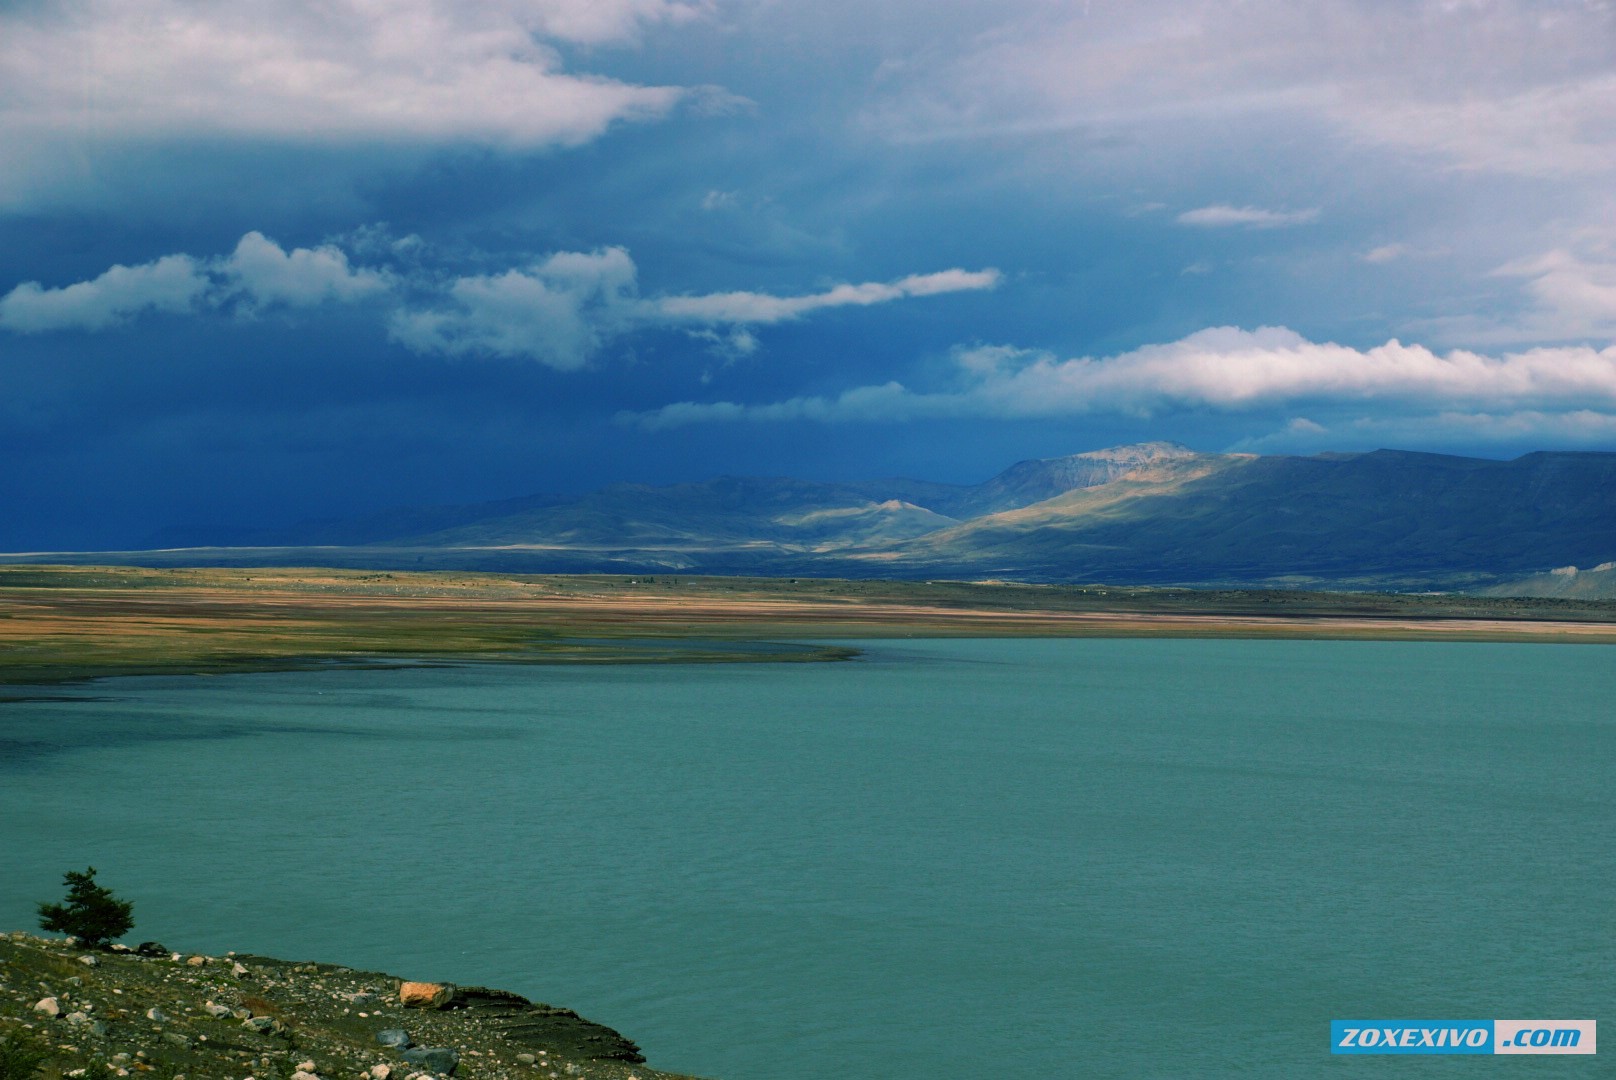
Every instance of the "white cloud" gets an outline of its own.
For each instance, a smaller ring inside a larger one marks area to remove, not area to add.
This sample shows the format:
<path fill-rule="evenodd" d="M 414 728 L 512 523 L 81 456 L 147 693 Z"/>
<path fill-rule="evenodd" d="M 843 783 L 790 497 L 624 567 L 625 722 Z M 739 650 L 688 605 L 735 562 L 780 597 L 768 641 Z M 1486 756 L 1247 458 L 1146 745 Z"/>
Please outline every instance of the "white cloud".
<path fill-rule="evenodd" d="M 1173 343 L 1150 345 L 1111 357 L 1060 359 L 1048 353 L 993 346 L 957 352 L 958 383 L 953 390 L 918 392 L 894 383 L 858 388 L 834 398 L 814 397 L 762 405 L 684 402 L 631 418 L 653 428 L 709 420 L 902 420 L 925 416 L 1043 417 L 1108 412 L 1141 416 L 1174 409 L 1253 411 L 1306 402 L 1332 403 L 1374 402 L 1397 408 L 1466 405 L 1486 409 L 1616 408 L 1616 348 L 1540 348 L 1493 357 L 1460 349 L 1443 354 L 1394 340 L 1367 350 L 1306 340 L 1289 329 L 1266 327 L 1252 331 L 1223 327 L 1204 330 Z"/>
<path fill-rule="evenodd" d="M 795 320 L 818 310 L 842 306 L 865 306 L 907 298 L 994 287 L 1000 279 L 998 272 L 953 270 L 905 277 L 893 283 L 840 284 L 822 293 L 785 297 L 751 291 L 641 299 L 638 293 L 635 266 L 624 249 L 611 248 L 591 254 L 562 253 L 527 268 L 494 275 L 458 278 L 449 286 L 445 300 L 395 313 L 390 329 L 393 338 L 415 351 L 531 358 L 565 371 L 582 367 L 606 342 L 632 330 L 649 327 L 698 326 L 698 337 L 711 343 L 720 354 L 734 360 L 757 351 L 759 341 L 746 327 Z"/>
<path fill-rule="evenodd" d="M 1606 340 L 1616 337 L 1616 248 L 1611 237 L 1594 232 L 1581 243 L 1554 249 L 1537 256 L 1511 262 L 1492 271 L 1492 277 L 1520 279 L 1525 302 L 1512 314 L 1492 316 L 1474 314 L 1438 317 L 1414 325 L 1420 330 L 1444 340 L 1493 345 L 1521 342 L 1552 342 Z"/>
<path fill-rule="evenodd" d="M 233 253 L 218 264 L 219 272 L 232 280 L 236 288 L 255 303 L 268 304 L 281 303 L 291 306 L 312 306 L 328 300 L 350 302 L 385 290 L 389 284 L 386 275 L 374 270 L 351 268 L 346 254 L 335 246 L 325 245 L 315 248 L 297 248 L 289 252 L 254 230 L 243 236 Z"/>
<path fill-rule="evenodd" d="M 512 147 L 571 145 L 593 139 L 614 122 L 660 117 L 686 95 L 684 87 L 639 85 L 565 70 L 550 40 L 592 45 L 631 42 L 648 24 L 688 22 L 709 12 L 710 3 L 673 0 L 315 0 L 42 0 L 0 8 L 0 140 L 8 149 L 0 165 L 0 188 L 24 188 L 26 176 L 64 169 L 109 145 L 215 137 L 334 143 L 353 141 L 487 143 Z"/>
<path fill-rule="evenodd" d="M 1360 142 L 1427 155 L 1450 166 L 1541 176 L 1611 172 L 1616 163 L 1616 7 L 1601 0 L 1410 0 L 1200 0 L 1171 4 L 1045 4 L 1008 7 L 994 31 L 973 35 L 962 48 L 945 44 L 883 70 L 882 95 L 866 114 L 871 124 L 901 140 L 1069 131 L 1087 136 L 1131 135 L 1148 126 L 1187 123 L 1226 144 L 1235 123 L 1287 119 L 1323 124 Z M 1161 147 L 1160 139 L 1140 139 L 1139 146 Z"/>
<path fill-rule="evenodd" d="M 1279 211 L 1247 206 L 1237 207 L 1225 204 L 1217 204 L 1182 212 L 1175 218 L 1180 224 L 1209 228 L 1229 227 L 1270 228 L 1289 226 L 1310 223 L 1318 218 L 1318 210 Z"/>
<path fill-rule="evenodd" d="M 93 280 L 51 289 L 29 281 L 0 298 L 0 326 L 18 332 L 105 328 L 145 312 L 180 313 L 225 308 L 245 316 L 265 307 L 300 308 L 374 300 L 389 307 L 388 330 L 392 339 L 417 352 L 530 358 L 558 370 L 579 370 L 608 342 L 639 328 L 681 328 L 730 360 L 756 353 L 760 343 L 750 327 L 796 319 L 826 308 L 868 305 L 996 287 L 999 271 L 948 270 L 907 276 L 892 283 L 840 284 L 821 293 L 783 297 L 755 292 L 644 298 L 639 293 L 636 266 L 625 248 L 607 247 L 591 252 L 557 252 L 500 273 L 440 277 L 419 267 L 423 242 L 416 236 L 396 240 L 381 226 L 356 230 L 345 239 L 350 247 L 408 268 L 401 270 L 352 265 L 348 253 L 334 243 L 288 250 L 255 230 L 244 235 L 230 255 L 203 259 L 178 253 L 135 267 L 116 266 Z"/>
<path fill-rule="evenodd" d="M 1411 249 L 1406 243 L 1392 243 L 1374 247 L 1362 255 L 1363 262 L 1374 264 L 1383 264 L 1393 262 L 1406 257 L 1411 253 Z"/>
<path fill-rule="evenodd" d="M 148 312 L 182 314 L 233 303 L 244 311 L 266 306 L 309 307 L 328 301 L 351 302 L 383 292 L 391 286 L 387 275 L 374 270 L 351 268 L 344 252 L 332 246 L 286 250 L 256 231 L 244 235 L 230 256 L 205 259 L 175 253 L 135 267 L 116 265 L 94 279 L 50 289 L 37 282 L 21 283 L 0 299 L 0 326 L 16 332 L 35 333 L 68 329 L 102 330 Z"/>
<path fill-rule="evenodd" d="M 1496 412 L 1447 410 L 1433 413 L 1387 416 L 1348 416 L 1325 425 L 1302 418 L 1293 419 L 1278 431 L 1240 441 L 1230 448 L 1236 451 L 1306 453 L 1328 450 L 1370 449 L 1385 446 L 1454 447 L 1469 451 L 1479 444 L 1535 448 L 1545 445 L 1604 447 L 1616 438 L 1616 414 L 1586 409 L 1554 411 L 1526 410 Z"/>
<path fill-rule="evenodd" d="M 489 275 L 460 277 L 448 287 L 447 303 L 430 309 L 406 309 L 396 312 L 390 324 L 391 337 L 415 351 L 531 358 L 559 370 L 575 370 L 583 366 L 606 339 L 626 329 L 636 304 L 636 268 L 625 249 L 613 247 L 590 253 L 559 253 L 524 269 Z"/>
<path fill-rule="evenodd" d="M 737 292 L 663 298 L 654 302 L 656 315 L 671 322 L 746 324 L 770 324 L 795 319 L 814 311 L 841 306 L 867 306 L 909 297 L 921 297 L 953 292 L 993 289 L 1001 282 L 998 270 L 968 271 L 957 268 L 931 274 L 913 275 L 888 283 L 842 284 L 820 293 L 788 297 L 752 292 Z"/>
<path fill-rule="evenodd" d="M 115 265 L 94 279 L 59 288 L 46 288 L 36 281 L 20 284 L 0 299 L 0 325 L 15 332 L 36 333 L 66 329 L 100 330 L 148 311 L 175 313 L 189 311 L 212 285 L 201 264 L 189 256 L 178 253 L 138 266 Z"/>

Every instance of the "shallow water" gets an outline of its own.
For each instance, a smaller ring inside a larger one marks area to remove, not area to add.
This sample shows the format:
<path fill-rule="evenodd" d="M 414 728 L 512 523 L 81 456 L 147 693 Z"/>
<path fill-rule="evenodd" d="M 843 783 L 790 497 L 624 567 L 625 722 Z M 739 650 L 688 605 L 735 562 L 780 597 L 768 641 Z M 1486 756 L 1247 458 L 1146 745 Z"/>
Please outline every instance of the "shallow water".
<path fill-rule="evenodd" d="M 1616 996 L 1615 826 L 1616 654 L 1600 646 L 1272 641 L 874 641 L 857 663 L 563 667 L 484 666 L 111 680 L 0 705 L 0 927 L 31 926 L 33 901 L 56 896 L 62 870 L 87 864 L 136 907 L 136 933 L 183 949 L 248 951 L 497 986 L 574 1008 L 639 1040 L 654 1066 L 735 1080 L 952 1077 L 1453 1075 L 1448 1059 L 1331 1058 L 1330 1018 L 1597 1017 Z M 1595 1075 L 1598 1058 L 1560 1058 L 1556 1076 Z M 1545 1063 L 1496 1058 L 1488 1072 L 1513 1076 Z"/>

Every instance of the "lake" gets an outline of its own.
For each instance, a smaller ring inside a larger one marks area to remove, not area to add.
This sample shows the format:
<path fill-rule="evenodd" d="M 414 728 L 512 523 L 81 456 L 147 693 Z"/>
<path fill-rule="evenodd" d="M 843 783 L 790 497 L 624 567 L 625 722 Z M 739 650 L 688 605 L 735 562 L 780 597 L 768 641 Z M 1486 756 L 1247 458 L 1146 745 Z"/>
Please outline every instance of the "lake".
<path fill-rule="evenodd" d="M 727 1079 L 1456 1075 L 1447 1059 L 1332 1058 L 1327 1049 L 1331 1018 L 1598 1018 L 1616 998 L 1616 721 L 1616 653 L 1598 645 L 1156 640 L 873 641 L 853 663 L 540 667 L 485 665 L 105 680 L 0 705 L 0 928 L 34 928 L 33 902 L 59 897 L 61 872 L 94 863 L 104 884 L 135 903 L 135 933 L 182 950 L 254 952 L 504 988 L 574 1009 L 639 1041 L 653 1067 Z M 1544 1063 L 1499 1057 L 1488 1075 L 1539 1075 Z M 1593 1076 L 1598 1058 L 1559 1058 L 1555 1076 Z"/>

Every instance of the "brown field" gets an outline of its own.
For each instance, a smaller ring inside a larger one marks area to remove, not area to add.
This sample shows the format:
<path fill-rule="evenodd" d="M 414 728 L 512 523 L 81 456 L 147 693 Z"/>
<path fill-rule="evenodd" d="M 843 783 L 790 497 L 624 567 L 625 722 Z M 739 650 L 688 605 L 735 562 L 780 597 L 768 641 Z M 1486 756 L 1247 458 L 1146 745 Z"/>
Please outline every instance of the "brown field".
<path fill-rule="evenodd" d="M 780 661 L 841 659 L 853 654 L 835 639 L 958 636 L 1187 636 L 1587 642 L 1616 643 L 1616 603 L 1383 594 L 1020 585 L 989 583 L 584 576 L 517 576 L 452 572 L 408 573 L 314 569 L 168 569 L 0 566 L 0 684 L 42 683 L 117 674 L 211 672 L 304 667 L 327 663 L 469 660 L 532 662 Z M 791 649 L 761 647 L 778 642 L 814 643 Z"/>

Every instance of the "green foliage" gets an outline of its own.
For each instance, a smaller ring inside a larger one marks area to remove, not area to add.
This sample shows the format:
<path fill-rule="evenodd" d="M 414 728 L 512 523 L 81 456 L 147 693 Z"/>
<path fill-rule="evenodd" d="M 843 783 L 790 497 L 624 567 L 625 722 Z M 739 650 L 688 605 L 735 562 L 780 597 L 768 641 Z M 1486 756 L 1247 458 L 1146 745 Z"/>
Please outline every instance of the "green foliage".
<path fill-rule="evenodd" d="M 64 874 L 64 882 L 68 890 L 65 903 L 40 903 L 38 907 L 39 925 L 47 931 L 71 934 L 87 947 L 99 947 L 128 932 L 133 927 L 132 902 L 117 899 L 110 890 L 95 883 L 96 868 L 90 867 L 84 872 L 69 871 Z"/>
<path fill-rule="evenodd" d="M 41 1067 L 50 1056 L 48 1051 L 35 1039 L 24 1032 L 14 1030 L 0 1036 L 0 1080 L 32 1080 L 39 1075 Z"/>

